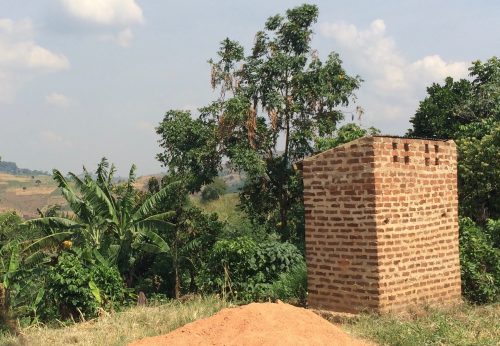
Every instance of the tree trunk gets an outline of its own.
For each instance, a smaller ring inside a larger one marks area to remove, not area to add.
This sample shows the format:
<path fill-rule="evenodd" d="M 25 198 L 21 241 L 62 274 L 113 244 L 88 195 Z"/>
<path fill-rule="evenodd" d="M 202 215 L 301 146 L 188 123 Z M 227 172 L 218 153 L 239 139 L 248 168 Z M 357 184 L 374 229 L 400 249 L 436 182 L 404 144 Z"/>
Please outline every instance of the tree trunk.
<path fill-rule="evenodd" d="M 175 281 L 175 285 L 174 290 L 176 299 L 179 299 L 180 295 L 180 291 L 181 287 L 180 286 L 179 269 L 178 254 L 177 243 L 175 240 L 173 251 L 173 262 Z"/>
<path fill-rule="evenodd" d="M 4 287 L 3 283 L 0 283 L 0 323 L 5 325 L 11 333 L 16 335 L 20 335 L 20 329 L 16 321 L 12 318 L 10 309 L 9 296 L 9 290 Z"/>

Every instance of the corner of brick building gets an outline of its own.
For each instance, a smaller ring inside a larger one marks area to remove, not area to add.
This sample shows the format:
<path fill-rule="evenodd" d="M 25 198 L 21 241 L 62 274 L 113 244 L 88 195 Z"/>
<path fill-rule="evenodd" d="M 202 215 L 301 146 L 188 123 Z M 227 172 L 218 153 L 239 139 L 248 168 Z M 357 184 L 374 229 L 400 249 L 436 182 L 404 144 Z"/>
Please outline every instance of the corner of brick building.
<path fill-rule="evenodd" d="M 366 310 L 383 311 L 401 310 L 410 305 L 424 303 L 446 303 L 460 300 L 460 271 L 458 253 L 458 222 L 456 172 L 456 148 L 454 142 L 384 137 L 365 137 L 304 160 L 303 165 L 305 211 L 306 215 L 306 256 L 308 271 L 308 304 L 314 308 L 346 312 L 358 312 Z"/>

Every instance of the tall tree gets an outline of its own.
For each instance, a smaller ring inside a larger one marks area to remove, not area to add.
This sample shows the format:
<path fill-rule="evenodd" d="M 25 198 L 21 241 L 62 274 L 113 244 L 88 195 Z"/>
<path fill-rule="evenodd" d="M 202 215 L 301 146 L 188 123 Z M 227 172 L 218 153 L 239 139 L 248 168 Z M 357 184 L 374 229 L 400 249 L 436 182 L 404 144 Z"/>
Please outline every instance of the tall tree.
<path fill-rule="evenodd" d="M 427 89 L 428 95 L 421 103 L 415 115 L 411 120 L 413 127 L 407 135 L 455 139 L 458 147 L 458 174 L 460 211 L 463 216 L 468 216 L 483 224 L 487 218 L 500 217 L 500 192 L 499 188 L 500 172 L 498 165 L 500 149 L 500 59 L 493 57 L 484 62 L 475 61 L 469 69 L 471 79 L 467 80 L 453 81 L 449 76 L 443 85 L 434 84 Z"/>
<path fill-rule="evenodd" d="M 227 38 L 221 42 L 217 60 L 209 60 L 212 68 L 211 85 L 219 92 L 219 97 L 209 105 L 200 109 L 200 116 L 192 121 L 188 112 L 169 111 L 157 129 L 164 152 L 157 156 L 172 172 L 182 172 L 199 178 L 191 185 L 195 191 L 215 177 L 224 156 L 233 167 L 246 173 L 246 183 L 241 194 L 241 204 L 257 224 L 278 230 L 284 240 L 297 238 L 296 231 L 302 221 L 300 208 L 302 195 L 300 178 L 292 168 L 292 163 L 315 153 L 314 138 L 334 132 L 337 122 L 344 117 L 338 106 L 347 106 L 354 97 L 353 91 L 358 88 L 361 81 L 359 77 L 349 76 L 342 67 L 342 63 L 337 53 L 330 53 L 325 61 L 321 60 L 317 51 L 311 49 L 312 27 L 318 16 L 318 7 L 307 4 L 288 10 L 285 15 L 274 15 L 266 21 L 264 30 L 257 32 L 251 52 L 247 56 L 240 44 Z M 189 127 L 182 129 L 187 137 L 179 139 L 172 130 L 182 122 Z"/>

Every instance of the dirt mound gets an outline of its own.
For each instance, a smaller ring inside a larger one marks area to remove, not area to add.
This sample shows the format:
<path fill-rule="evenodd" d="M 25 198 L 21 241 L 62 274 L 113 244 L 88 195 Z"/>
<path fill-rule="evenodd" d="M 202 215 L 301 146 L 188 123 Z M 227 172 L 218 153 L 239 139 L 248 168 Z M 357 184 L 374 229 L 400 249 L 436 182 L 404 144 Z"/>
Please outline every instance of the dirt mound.
<path fill-rule="evenodd" d="M 282 303 L 253 303 L 245 306 L 225 309 L 211 317 L 193 322 L 175 330 L 168 334 L 160 336 L 146 338 L 129 344 L 129 346 L 172 345 L 183 345 L 187 346 L 202 345 L 244 345 L 248 346 L 265 345 L 277 346 L 282 345 L 299 345 L 303 346 L 322 345 L 370 345 L 365 342 L 353 338 L 340 329 L 311 311 Z"/>

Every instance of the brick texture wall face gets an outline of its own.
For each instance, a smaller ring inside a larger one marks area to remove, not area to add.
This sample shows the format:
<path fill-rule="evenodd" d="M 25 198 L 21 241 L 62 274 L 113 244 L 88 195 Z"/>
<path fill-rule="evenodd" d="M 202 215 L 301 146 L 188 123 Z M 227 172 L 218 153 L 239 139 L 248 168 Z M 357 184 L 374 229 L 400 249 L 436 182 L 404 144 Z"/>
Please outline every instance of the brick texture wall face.
<path fill-rule="evenodd" d="M 308 304 L 312 307 L 336 311 L 357 312 L 365 310 L 386 311 L 402 310 L 410 305 L 424 303 L 452 303 L 460 300 L 460 272 L 458 250 L 458 227 L 456 161 L 456 148 L 453 142 L 382 137 L 366 137 L 303 160 L 304 198 L 306 217 L 306 256 L 308 271 Z"/>

